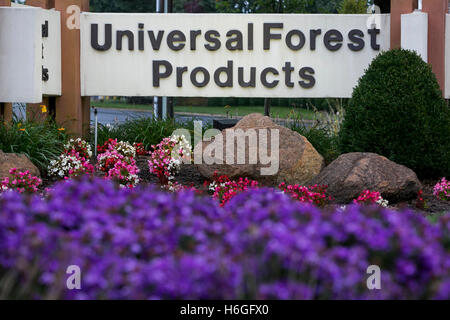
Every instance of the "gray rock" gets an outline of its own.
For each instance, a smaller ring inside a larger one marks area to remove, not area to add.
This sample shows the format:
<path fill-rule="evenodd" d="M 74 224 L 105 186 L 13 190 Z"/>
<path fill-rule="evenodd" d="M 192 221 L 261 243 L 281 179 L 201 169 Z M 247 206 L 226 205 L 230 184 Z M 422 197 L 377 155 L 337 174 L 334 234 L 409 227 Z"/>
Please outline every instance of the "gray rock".
<path fill-rule="evenodd" d="M 335 198 L 338 203 L 347 203 L 358 197 L 363 190 L 368 190 L 380 192 L 383 198 L 393 202 L 412 199 L 416 197 L 418 192 L 422 187 L 415 173 L 410 169 L 402 165 L 397 164 L 382 156 L 372 153 L 350 153 L 342 155 L 328 166 L 316 177 L 309 184 L 327 185 L 329 194 Z"/>

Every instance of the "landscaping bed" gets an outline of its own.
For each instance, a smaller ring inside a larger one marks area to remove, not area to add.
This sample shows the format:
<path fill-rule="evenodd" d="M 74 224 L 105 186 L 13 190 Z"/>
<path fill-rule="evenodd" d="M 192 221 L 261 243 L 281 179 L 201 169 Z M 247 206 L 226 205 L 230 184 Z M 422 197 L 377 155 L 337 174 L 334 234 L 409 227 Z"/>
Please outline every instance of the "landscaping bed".
<path fill-rule="evenodd" d="M 297 122 L 283 128 L 260 114 L 247 115 L 232 130 L 257 134 L 274 130 L 278 139 L 262 146 L 235 142 L 239 149 L 223 162 L 228 131 L 214 132 L 214 139 L 205 138 L 193 145 L 195 126 L 191 123 L 182 125 L 170 120 L 138 119 L 115 126 L 100 126 L 97 145 L 79 138 L 70 139 L 56 123 L 0 123 L 0 169 L 5 178 L 0 181 L 0 298 L 67 299 L 431 299 L 450 299 L 450 182 L 443 178 L 450 175 L 450 113 L 430 68 L 414 52 L 393 50 L 377 58 L 360 81 L 346 110 L 337 109 L 308 129 Z M 240 164 L 237 158 L 240 151 L 249 158 L 264 149 L 266 157 L 272 159 L 273 144 L 276 148 L 278 170 L 270 175 L 262 175 L 263 161 Z M 65 291 L 65 266 L 75 264 L 83 270 L 83 291 Z M 367 281 L 368 269 L 374 266 L 380 269 L 383 290 L 371 290 Z M 209 160 L 197 165 L 191 164 L 196 148 L 215 151 Z M 92 148 L 97 148 L 98 156 L 93 156 Z"/>
<path fill-rule="evenodd" d="M 450 213 L 450 201 L 440 200 L 433 195 L 433 189 L 437 181 L 429 179 L 422 181 L 423 189 L 423 198 L 426 203 L 426 209 L 417 208 L 417 199 L 412 199 L 408 201 L 403 201 L 396 203 L 392 203 L 388 206 L 395 210 L 410 209 L 421 213 L 427 216 L 440 215 L 446 213 Z M 205 185 L 206 180 L 195 165 L 182 165 L 176 181 L 185 186 L 191 186 L 200 191 L 205 195 L 207 195 L 208 189 Z M 140 184 L 149 184 L 161 187 L 157 177 L 149 171 L 148 163 L 149 157 L 147 156 L 140 156 L 136 158 L 136 163 L 140 171 L 138 175 L 141 181 Z M 46 175 L 42 177 L 43 182 L 39 189 L 43 191 L 47 188 L 53 187 L 59 180 L 49 177 Z M 277 189 L 278 186 L 274 185 L 265 185 L 264 182 L 258 181 L 259 185 L 271 188 Z M 345 205 L 332 200 L 330 204 L 331 206 L 340 205 Z M 104 177 L 103 173 L 96 171 L 94 175 L 100 177 Z M 92 158 L 91 162 L 95 163 L 95 158 Z"/>

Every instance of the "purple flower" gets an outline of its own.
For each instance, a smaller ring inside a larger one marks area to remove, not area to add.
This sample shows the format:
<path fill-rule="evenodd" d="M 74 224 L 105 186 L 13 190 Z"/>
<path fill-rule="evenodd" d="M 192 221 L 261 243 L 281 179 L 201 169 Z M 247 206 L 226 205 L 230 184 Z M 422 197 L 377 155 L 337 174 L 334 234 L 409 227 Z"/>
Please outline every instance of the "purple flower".
<path fill-rule="evenodd" d="M 84 178 L 78 181 L 68 181 L 58 184 L 46 198 L 7 192 L 0 197 L 0 281 L 12 276 L 14 285 L 8 296 L 12 298 L 113 299 L 419 299 L 450 299 L 450 217 L 445 215 L 438 224 L 432 224 L 417 213 L 406 211 L 396 212 L 378 207 L 350 206 L 344 210 L 322 209 L 293 201 L 287 196 L 268 189 L 251 190 L 237 195 L 222 209 L 213 199 L 198 197 L 192 192 L 166 193 L 149 186 L 141 186 L 132 190 L 120 188 L 112 182 L 101 179 Z M 76 264 L 82 269 L 82 290 L 69 291 L 66 287 L 66 268 Z M 367 290 L 367 269 L 371 264 L 381 267 L 382 291 Z"/>

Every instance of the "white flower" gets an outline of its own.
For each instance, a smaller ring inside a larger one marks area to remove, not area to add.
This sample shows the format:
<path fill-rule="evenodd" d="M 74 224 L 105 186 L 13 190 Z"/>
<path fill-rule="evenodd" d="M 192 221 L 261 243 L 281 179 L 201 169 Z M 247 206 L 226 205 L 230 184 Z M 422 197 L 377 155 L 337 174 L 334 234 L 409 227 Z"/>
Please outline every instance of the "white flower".
<path fill-rule="evenodd" d="M 48 170 L 50 176 L 54 176 L 65 177 L 69 175 L 69 171 L 72 170 L 77 170 L 82 168 L 82 164 L 81 160 L 74 156 L 72 156 L 65 154 L 61 154 L 57 160 L 52 160 L 49 165 Z"/>
<path fill-rule="evenodd" d="M 172 135 L 170 139 L 176 144 L 173 150 L 172 151 L 172 158 L 176 159 L 180 161 L 180 165 L 183 158 L 188 159 L 191 157 L 192 147 L 190 143 L 186 138 L 184 135 L 180 136 L 176 135 Z"/>
<path fill-rule="evenodd" d="M 390 203 L 386 200 L 380 197 L 380 198 L 376 203 L 382 207 L 387 208 L 389 204 Z"/>
<path fill-rule="evenodd" d="M 65 145 L 65 149 L 68 150 L 76 150 L 78 146 L 82 146 L 81 147 L 86 149 L 86 154 L 90 157 L 92 157 L 92 153 L 91 146 L 88 142 L 85 141 L 80 138 L 76 138 L 78 139 L 70 139 L 68 143 Z"/>

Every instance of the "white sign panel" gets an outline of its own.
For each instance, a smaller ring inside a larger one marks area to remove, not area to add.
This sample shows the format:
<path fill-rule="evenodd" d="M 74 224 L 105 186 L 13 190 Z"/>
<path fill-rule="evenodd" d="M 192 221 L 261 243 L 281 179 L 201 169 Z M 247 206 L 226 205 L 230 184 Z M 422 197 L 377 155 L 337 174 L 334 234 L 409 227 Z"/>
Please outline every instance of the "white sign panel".
<path fill-rule="evenodd" d="M 374 57 L 390 47 L 390 15 L 311 15 L 291 14 L 287 15 L 213 14 L 119 14 L 83 13 L 81 19 L 81 65 L 82 95 L 88 96 L 101 95 L 128 96 L 201 96 L 206 97 L 223 96 L 246 97 L 350 97 L 354 86 Z"/>
<path fill-rule="evenodd" d="M 41 103 L 43 95 L 61 95 L 61 46 L 60 13 L 54 10 L 48 10 L 20 5 L 15 5 L 11 7 L 0 7 L 0 102 L 16 102 Z"/>
<path fill-rule="evenodd" d="M 22 8 L 12 8 L 0 7 L 0 102 L 38 102 L 42 101 L 41 63 L 39 59 L 41 55 L 41 25 L 38 17 L 40 10 L 36 9 Z"/>
<path fill-rule="evenodd" d="M 424 12 L 416 11 L 410 14 L 401 14 L 401 48 L 415 51 L 419 55 L 420 55 L 425 62 L 428 62 L 428 14 Z"/>
<path fill-rule="evenodd" d="M 42 10 L 42 20 L 41 20 L 45 30 L 44 34 L 42 38 L 43 43 L 42 50 L 42 63 L 44 76 L 43 79 L 43 94 L 57 96 L 61 95 L 61 31 L 60 12 L 53 10 Z"/>
<path fill-rule="evenodd" d="M 446 21 L 445 42 L 445 97 L 446 99 L 450 99 L 450 14 L 446 14 Z"/>

